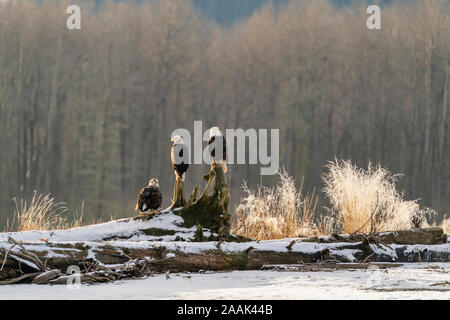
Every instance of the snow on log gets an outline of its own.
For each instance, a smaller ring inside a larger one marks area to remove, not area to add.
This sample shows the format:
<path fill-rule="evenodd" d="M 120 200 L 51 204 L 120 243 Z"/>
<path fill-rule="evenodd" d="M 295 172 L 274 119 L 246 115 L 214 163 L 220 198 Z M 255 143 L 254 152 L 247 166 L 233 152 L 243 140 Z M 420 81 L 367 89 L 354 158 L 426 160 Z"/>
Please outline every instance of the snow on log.
<path fill-rule="evenodd" d="M 340 235 L 334 234 L 330 237 L 313 237 L 301 240 L 307 242 L 333 243 L 340 242 L 360 242 L 367 238 L 374 242 L 381 242 L 385 244 L 402 244 L 409 245 L 422 244 L 427 245 L 442 244 L 447 242 L 447 236 L 441 228 L 426 228 L 422 229 L 417 229 L 383 232 L 375 235 L 357 234 L 350 234 Z"/>
<path fill-rule="evenodd" d="M 190 241 L 194 236 L 196 229 L 195 227 L 187 228 L 183 226 L 184 220 L 181 216 L 177 215 L 177 210 L 165 210 L 159 214 L 155 215 L 148 214 L 131 218 L 121 219 L 104 223 L 66 230 L 32 231 L 0 233 L 0 242 L 7 242 L 9 237 L 19 241 L 46 241 L 50 242 L 67 241 L 102 241 L 117 240 L 140 241 L 148 240 L 157 241 Z M 203 229 L 206 238 L 212 235 L 208 229 Z"/>

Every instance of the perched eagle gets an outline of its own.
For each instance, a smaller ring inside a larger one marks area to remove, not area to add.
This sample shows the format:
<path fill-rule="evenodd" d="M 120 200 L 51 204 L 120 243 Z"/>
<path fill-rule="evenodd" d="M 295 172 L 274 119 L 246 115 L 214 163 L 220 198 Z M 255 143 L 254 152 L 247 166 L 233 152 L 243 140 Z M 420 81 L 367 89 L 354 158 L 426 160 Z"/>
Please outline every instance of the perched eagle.
<path fill-rule="evenodd" d="M 175 172 L 175 175 L 179 177 L 184 181 L 185 176 L 185 172 L 186 172 L 189 166 L 189 151 L 187 147 L 184 143 L 182 137 L 177 135 L 172 138 L 171 140 L 173 144 L 171 150 L 171 156 L 172 166 Z"/>
<path fill-rule="evenodd" d="M 219 129 L 218 127 L 212 127 L 210 130 L 210 137 L 207 143 L 208 146 L 214 143 L 213 147 L 214 145 L 218 147 L 222 146 L 222 152 L 221 156 L 219 151 L 216 157 L 216 148 L 214 147 L 210 152 L 213 162 L 213 163 L 220 164 L 222 167 L 224 172 L 226 173 L 227 171 L 227 166 L 226 159 L 227 161 L 226 148 L 226 140 L 222 133 Z"/>
<path fill-rule="evenodd" d="M 148 186 L 142 189 L 139 194 L 135 210 L 137 211 L 139 210 L 141 214 L 150 210 L 153 215 L 161 207 L 162 201 L 162 195 L 159 188 L 159 182 L 157 178 L 152 178 L 149 182 Z"/>

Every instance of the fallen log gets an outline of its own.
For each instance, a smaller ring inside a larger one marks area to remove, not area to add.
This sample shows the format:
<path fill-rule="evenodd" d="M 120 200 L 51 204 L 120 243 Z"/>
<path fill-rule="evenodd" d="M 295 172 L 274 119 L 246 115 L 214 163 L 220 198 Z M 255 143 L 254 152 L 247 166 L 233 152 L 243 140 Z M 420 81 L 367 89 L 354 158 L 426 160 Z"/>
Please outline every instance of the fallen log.
<path fill-rule="evenodd" d="M 62 275 L 61 271 L 58 269 L 54 269 L 49 271 L 41 273 L 33 279 L 32 284 L 45 284 L 49 283 L 49 281 L 59 277 Z"/>
<path fill-rule="evenodd" d="M 346 263 L 389 262 L 393 263 L 414 262 L 449 262 L 450 244 L 426 245 L 373 244 L 367 241 L 352 243 L 318 243 L 302 242 L 302 239 L 284 239 L 280 240 L 235 243 L 223 242 L 138 241 L 76 242 L 21 242 L 23 249 L 34 255 L 50 269 L 57 269 L 64 273 L 71 266 L 75 265 L 85 272 L 84 281 L 91 283 L 137 276 L 154 272 L 162 273 L 167 272 L 197 272 L 201 270 L 223 271 L 230 270 L 258 270 L 267 265 L 281 264 L 286 265 L 294 265 L 304 263 L 314 263 L 333 260 L 337 263 Z M 0 280 L 6 280 L 7 275 L 13 270 L 17 270 L 17 265 L 11 264 L 5 264 L 4 268 L 0 273 Z M 105 275 L 101 268 L 116 268 L 109 273 L 111 277 Z M 3 249 L 0 255 L 0 261 L 7 259 Z M 10 254 L 20 249 L 16 246 L 10 250 Z M 88 275 L 92 270 L 100 272 Z M 5 250 L 5 243 L 0 243 Z"/>
<path fill-rule="evenodd" d="M 417 229 L 382 232 L 374 235 L 364 234 L 346 234 L 342 235 L 334 234 L 332 236 L 320 237 L 313 237 L 302 239 L 303 242 L 332 243 L 345 242 L 360 242 L 367 238 L 373 242 L 379 242 L 387 244 L 401 244 L 410 245 L 419 244 L 430 245 L 447 243 L 447 236 L 441 228 L 425 228 L 423 229 Z"/>
<path fill-rule="evenodd" d="M 386 244 L 409 244 L 407 245 L 420 244 L 429 245 L 447 243 L 447 236 L 441 228 L 426 228 L 424 229 L 403 230 L 397 231 L 380 233 L 372 237 L 372 240 L 382 242 Z"/>
<path fill-rule="evenodd" d="M 35 277 L 39 275 L 40 273 L 38 272 L 36 273 L 32 273 L 24 274 L 16 278 L 12 278 L 5 280 L 0 281 L 0 285 L 5 285 L 19 283 Z"/>
<path fill-rule="evenodd" d="M 324 262 L 311 264 L 312 263 L 306 263 L 294 265 L 265 265 L 260 269 L 264 270 L 294 272 L 310 272 L 325 271 L 348 270 L 368 269 L 374 267 L 381 269 L 395 268 L 404 265 L 400 263 L 338 263 L 335 261 L 322 261 Z"/>

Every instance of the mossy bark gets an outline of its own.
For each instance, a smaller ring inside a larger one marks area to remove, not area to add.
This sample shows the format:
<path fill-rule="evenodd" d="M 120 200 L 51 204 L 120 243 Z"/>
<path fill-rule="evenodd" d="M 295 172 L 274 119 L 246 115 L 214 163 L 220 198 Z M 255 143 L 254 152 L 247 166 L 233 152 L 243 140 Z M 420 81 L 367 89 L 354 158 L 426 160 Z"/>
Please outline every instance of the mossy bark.
<path fill-rule="evenodd" d="M 223 240 L 229 238 L 230 228 L 230 216 L 228 211 L 229 201 L 229 190 L 222 166 L 213 164 L 208 175 L 204 176 L 206 182 L 206 186 L 198 198 L 199 185 L 195 189 L 187 202 L 177 214 L 181 215 L 184 220 L 184 226 L 189 228 L 195 226 L 207 228 L 218 235 L 218 239 Z"/>

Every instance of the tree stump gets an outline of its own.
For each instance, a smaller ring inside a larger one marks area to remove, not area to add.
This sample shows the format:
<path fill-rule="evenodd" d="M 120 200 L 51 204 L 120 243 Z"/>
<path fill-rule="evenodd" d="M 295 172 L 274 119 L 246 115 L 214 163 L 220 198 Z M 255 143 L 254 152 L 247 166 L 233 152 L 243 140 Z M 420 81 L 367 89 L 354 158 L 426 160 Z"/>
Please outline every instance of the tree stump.
<path fill-rule="evenodd" d="M 197 195 L 200 187 L 197 186 L 190 197 L 181 210 L 175 212 L 184 218 L 184 222 L 183 226 L 189 228 L 195 226 L 199 228 L 207 228 L 216 233 L 219 240 L 226 240 L 230 234 L 230 216 L 228 211 L 229 201 L 229 190 L 222 166 L 213 164 L 208 175 L 204 176 L 207 184 L 197 200 Z M 178 199 L 174 193 L 174 203 L 180 203 L 183 201 Z M 180 191 L 179 183 L 176 183 L 175 190 Z"/>
<path fill-rule="evenodd" d="M 184 182 L 182 178 L 177 174 L 176 173 L 176 178 L 174 186 L 174 190 L 171 208 L 178 208 L 183 207 L 187 204 L 186 203 L 184 192 Z"/>

